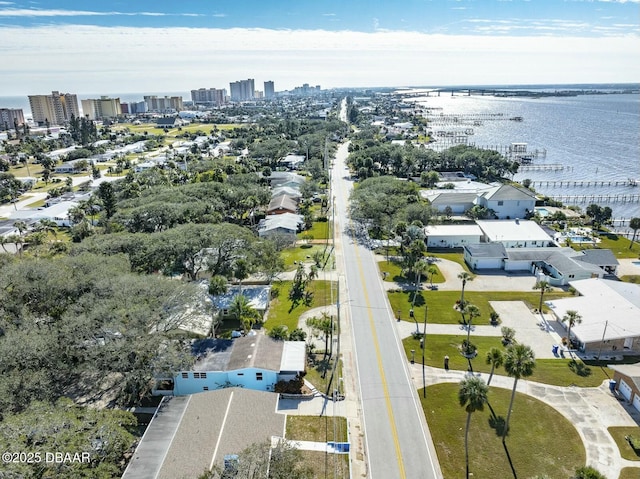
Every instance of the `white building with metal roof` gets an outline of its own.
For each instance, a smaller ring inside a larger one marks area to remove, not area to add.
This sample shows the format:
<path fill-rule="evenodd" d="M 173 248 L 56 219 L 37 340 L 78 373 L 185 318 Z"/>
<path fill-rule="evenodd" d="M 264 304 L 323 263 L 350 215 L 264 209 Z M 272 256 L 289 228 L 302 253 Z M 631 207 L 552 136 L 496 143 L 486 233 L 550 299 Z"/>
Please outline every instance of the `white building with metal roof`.
<path fill-rule="evenodd" d="M 574 281 L 570 283 L 581 295 L 564 299 L 559 299 L 547 302 L 553 313 L 559 321 L 570 311 L 577 311 L 582 321 L 571 328 L 571 334 L 580 344 L 586 354 L 593 354 L 601 350 L 610 353 L 625 355 L 636 355 L 640 353 L 640 285 L 612 280 L 595 278 Z"/>

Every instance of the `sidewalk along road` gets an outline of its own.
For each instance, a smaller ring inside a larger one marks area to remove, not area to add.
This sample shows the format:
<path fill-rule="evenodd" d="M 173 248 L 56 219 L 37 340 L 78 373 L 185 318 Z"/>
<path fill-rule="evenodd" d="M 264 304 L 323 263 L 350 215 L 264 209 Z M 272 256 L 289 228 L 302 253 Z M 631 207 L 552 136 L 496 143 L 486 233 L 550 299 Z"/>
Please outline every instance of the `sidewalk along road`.
<path fill-rule="evenodd" d="M 410 376 L 407 362 L 377 267 L 373 252 L 359 243 L 357 238 L 348 234 L 353 228 L 348 216 L 348 202 L 352 184 L 345 169 L 345 162 L 348 152 L 348 144 L 342 144 L 338 150 L 332 171 L 332 177 L 337 237 L 343 250 L 342 263 L 338 265 L 339 271 L 344 274 L 348 293 L 346 307 L 349 311 L 350 323 L 359 380 L 369 477 L 376 479 L 396 478 L 400 479 L 413 478 L 435 479 L 442 477 L 424 415 L 418 396 Z"/>

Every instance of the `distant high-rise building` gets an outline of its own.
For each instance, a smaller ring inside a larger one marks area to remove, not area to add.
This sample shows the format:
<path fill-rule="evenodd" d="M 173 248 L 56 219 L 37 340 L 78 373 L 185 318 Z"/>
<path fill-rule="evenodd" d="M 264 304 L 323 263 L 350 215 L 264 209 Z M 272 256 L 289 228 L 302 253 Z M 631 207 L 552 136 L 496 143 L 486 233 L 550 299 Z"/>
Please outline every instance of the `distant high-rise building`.
<path fill-rule="evenodd" d="M 106 118 L 114 118 L 122 115 L 123 114 L 119 98 L 110 98 L 102 95 L 100 99 L 86 99 L 81 101 L 82 105 L 83 114 L 91 120 L 94 120 Z"/>
<path fill-rule="evenodd" d="M 213 88 L 208 89 L 204 88 L 201 88 L 197 90 L 191 90 L 191 98 L 194 104 L 216 105 L 217 106 L 223 105 L 226 101 L 226 90 Z"/>
<path fill-rule="evenodd" d="M 265 81 L 264 84 L 264 96 L 266 99 L 270 99 L 274 97 L 275 95 L 274 81 Z"/>
<path fill-rule="evenodd" d="M 230 83 L 230 95 L 232 101 L 244 101 L 253 99 L 255 96 L 255 84 L 254 79 L 248 79 Z"/>
<path fill-rule="evenodd" d="M 0 131 L 10 130 L 22 125 L 25 123 L 23 111 L 22 109 L 16 109 L 0 108 Z"/>
<path fill-rule="evenodd" d="M 57 91 L 52 91 L 52 95 L 30 95 L 28 96 L 33 119 L 37 124 L 42 125 L 48 123 L 51 125 L 62 125 L 71 120 L 71 116 L 80 117 L 77 95 L 66 93 L 61 94 Z"/>
<path fill-rule="evenodd" d="M 168 96 L 160 97 L 153 95 L 144 96 L 144 101 L 146 105 L 147 111 L 165 112 L 174 111 L 181 111 L 184 109 L 183 104 L 183 100 L 181 96 Z"/>

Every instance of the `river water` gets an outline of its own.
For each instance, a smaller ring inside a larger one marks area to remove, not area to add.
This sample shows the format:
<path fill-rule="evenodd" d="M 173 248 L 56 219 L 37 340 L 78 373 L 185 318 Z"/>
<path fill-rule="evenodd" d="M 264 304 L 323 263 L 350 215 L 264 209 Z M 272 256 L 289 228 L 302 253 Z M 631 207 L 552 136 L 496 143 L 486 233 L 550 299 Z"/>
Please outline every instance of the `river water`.
<path fill-rule="evenodd" d="M 640 186 L 628 186 L 628 179 L 640 181 L 640 95 L 627 94 L 583 95 L 568 97 L 519 98 L 455 94 L 443 92 L 440 97 L 432 95 L 418 99 L 420 105 L 430 108 L 428 118 L 435 118 L 439 115 L 460 115 L 464 125 L 455 125 L 454 130 L 474 130 L 467 138 L 467 142 L 480 147 L 495 146 L 507 147 L 513 143 L 527 143 L 527 151 L 540 153 L 533 160 L 534 167 L 558 165 L 563 169 L 539 170 L 528 169 L 515 175 L 514 180 L 532 179 L 536 191 L 553 197 L 586 196 L 586 201 L 580 198 L 565 200 L 565 204 L 575 204 L 584 210 L 591 202 L 612 208 L 614 218 L 640 217 L 640 201 L 630 202 L 628 197 L 640 195 Z M 445 130 L 451 126 L 434 121 L 430 129 Z M 581 181 L 586 182 L 582 187 L 573 183 Z M 523 121 L 511 120 L 519 116 Z"/>

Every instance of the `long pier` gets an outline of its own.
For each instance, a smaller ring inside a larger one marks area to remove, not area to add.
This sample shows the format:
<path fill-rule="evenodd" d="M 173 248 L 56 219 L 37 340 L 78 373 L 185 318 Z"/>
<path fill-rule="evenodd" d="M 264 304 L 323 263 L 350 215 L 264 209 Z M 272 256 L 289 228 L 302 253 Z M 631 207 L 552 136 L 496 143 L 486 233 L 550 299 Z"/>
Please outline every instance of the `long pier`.
<path fill-rule="evenodd" d="M 597 203 L 595 204 L 604 203 L 635 203 L 640 202 L 640 194 L 624 194 L 598 195 L 590 194 L 588 195 L 570 195 L 548 196 L 552 199 L 564 203 Z"/>
<path fill-rule="evenodd" d="M 565 170 L 569 171 L 573 170 L 573 167 L 567 166 L 560 164 L 542 164 L 534 165 L 520 165 L 518 172 L 535 171 L 561 171 Z M 535 182 L 538 183 L 543 184 L 546 182 L 542 181 L 543 182 Z"/>
<path fill-rule="evenodd" d="M 561 181 L 547 180 L 543 180 L 539 181 L 532 181 L 530 186 L 537 187 L 607 187 L 630 186 L 637 186 L 637 183 L 631 180 L 565 180 Z M 521 167 L 518 172 L 526 171 Z"/>

